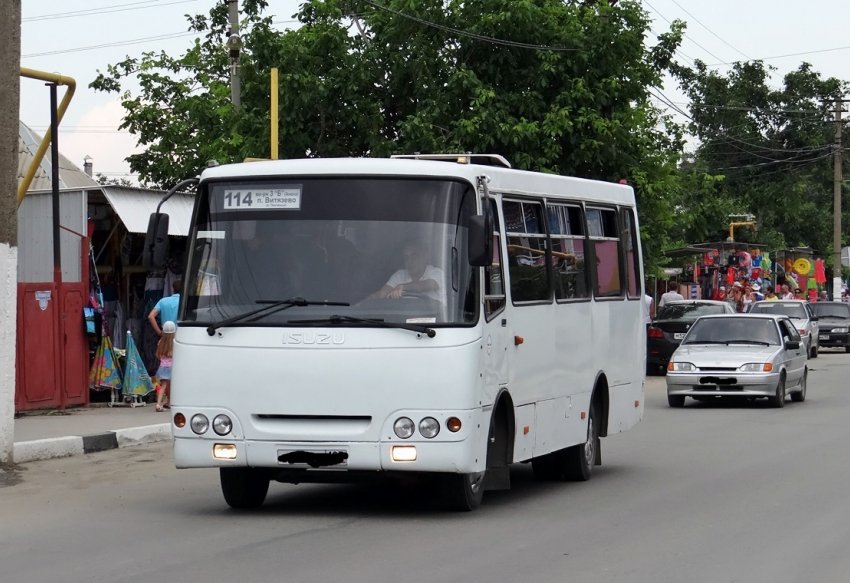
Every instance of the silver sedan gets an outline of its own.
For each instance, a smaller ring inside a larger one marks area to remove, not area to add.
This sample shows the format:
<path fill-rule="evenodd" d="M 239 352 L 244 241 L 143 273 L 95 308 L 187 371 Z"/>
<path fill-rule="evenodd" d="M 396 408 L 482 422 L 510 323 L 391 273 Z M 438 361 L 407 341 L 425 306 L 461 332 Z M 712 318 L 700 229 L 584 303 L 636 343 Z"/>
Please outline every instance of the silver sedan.
<path fill-rule="evenodd" d="M 806 348 L 793 322 L 786 316 L 742 314 L 701 317 L 695 322 L 670 360 L 666 379 L 669 405 L 673 407 L 683 407 L 686 397 L 704 400 L 720 397 L 768 398 L 774 407 L 783 407 L 787 392 L 793 401 L 804 401 L 806 394 L 807 373 L 806 360 Z"/>

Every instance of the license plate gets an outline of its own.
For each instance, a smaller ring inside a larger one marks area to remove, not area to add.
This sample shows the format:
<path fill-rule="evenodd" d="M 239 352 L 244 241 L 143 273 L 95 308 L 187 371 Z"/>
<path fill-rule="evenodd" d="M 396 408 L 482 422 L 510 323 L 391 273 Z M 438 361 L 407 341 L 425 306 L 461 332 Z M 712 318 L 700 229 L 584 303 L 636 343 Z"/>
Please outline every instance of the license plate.
<path fill-rule="evenodd" d="M 681 340 L 685 338 L 686 333 L 674 333 L 673 336 L 675 340 Z"/>
<path fill-rule="evenodd" d="M 311 454 L 319 454 L 316 458 L 320 459 L 321 457 L 341 454 L 345 454 L 345 458 L 333 464 L 321 463 L 318 467 L 343 467 L 347 466 L 347 453 L 345 449 L 333 450 L 303 449 L 297 450 L 277 450 L 279 460 L 279 464 L 294 467 L 311 467 Z M 290 454 L 296 454 L 295 460 L 289 461 L 281 461 L 280 456 L 287 456 Z"/>
<path fill-rule="evenodd" d="M 830 338 L 830 336 L 828 335 L 820 335 L 819 338 L 821 340 L 829 340 Z"/>

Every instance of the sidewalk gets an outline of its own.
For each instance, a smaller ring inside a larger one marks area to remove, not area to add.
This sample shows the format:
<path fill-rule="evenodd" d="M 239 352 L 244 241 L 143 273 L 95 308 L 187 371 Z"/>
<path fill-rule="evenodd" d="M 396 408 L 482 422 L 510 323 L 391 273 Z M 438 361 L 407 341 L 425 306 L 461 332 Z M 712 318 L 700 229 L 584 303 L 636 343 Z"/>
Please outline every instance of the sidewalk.
<path fill-rule="evenodd" d="M 15 419 L 14 434 L 14 463 L 21 463 L 88 453 L 121 447 L 170 440 L 171 436 L 170 422 L 171 418 L 170 412 L 157 413 L 153 404 L 144 407 L 128 408 L 110 408 L 70 409 L 63 414 L 55 411 L 44 414 L 26 415 Z"/>

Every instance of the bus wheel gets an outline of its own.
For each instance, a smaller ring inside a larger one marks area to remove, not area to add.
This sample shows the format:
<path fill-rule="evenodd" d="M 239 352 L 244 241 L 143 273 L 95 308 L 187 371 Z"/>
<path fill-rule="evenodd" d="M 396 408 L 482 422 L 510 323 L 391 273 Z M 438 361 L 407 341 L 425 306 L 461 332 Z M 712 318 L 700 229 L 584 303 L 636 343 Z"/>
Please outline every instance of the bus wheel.
<path fill-rule="evenodd" d="M 532 460 L 532 465 L 535 477 L 542 480 L 559 481 L 586 481 L 590 479 L 593 467 L 596 463 L 599 455 L 600 440 L 599 435 L 597 405 L 593 404 L 590 409 L 587 430 L 587 438 L 585 442 L 574 446 L 559 450 Z"/>
<path fill-rule="evenodd" d="M 485 471 L 469 474 L 441 474 L 440 479 L 441 498 L 448 509 L 458 511 L 472 511 L 480 506 L 484 490 L 483 486 Z"/>
<path fill-rule="evenodd" d="M 271 480 L 260 470 L 253 468 L 220 468 L 220 479 L 222 491 L 226 502 L 230 507 L 240 509 L 256 508 L 262 505 L 266 497 Z"/>

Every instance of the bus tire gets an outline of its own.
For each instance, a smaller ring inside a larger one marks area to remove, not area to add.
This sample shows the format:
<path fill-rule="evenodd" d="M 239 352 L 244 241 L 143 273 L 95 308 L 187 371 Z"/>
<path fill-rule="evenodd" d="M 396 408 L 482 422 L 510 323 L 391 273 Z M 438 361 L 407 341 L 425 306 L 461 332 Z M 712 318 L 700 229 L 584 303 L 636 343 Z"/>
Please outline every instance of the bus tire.
<path fill-rule="evenodd" d="M 231 508 L 240 509 L 258 508 L 263 504 L 269 488 L 270 480 L 262 471 L 254 468 L 220 468 L 220 479 L 222 491 L 226 502 Z"/>
<path fill-rule="evenodd" d="M 483 496 L 485 471 L 469 474 L 441 474 L 440 479 L 440 488 L 442 501 L 448 510 L 467 512 L 474 510 L 480 506 Z"/>
<path fill-rule="evenodd" d="M 591 407 L 588 421 L 587 438 L 585 442 L 532 459 L 532 468 L 537 479 L 551 481 L 586 481 L 590 479 L 593 468 L 599 458 L 599 449 L 600 445 L 598 404 L 594 403 Z"/>

